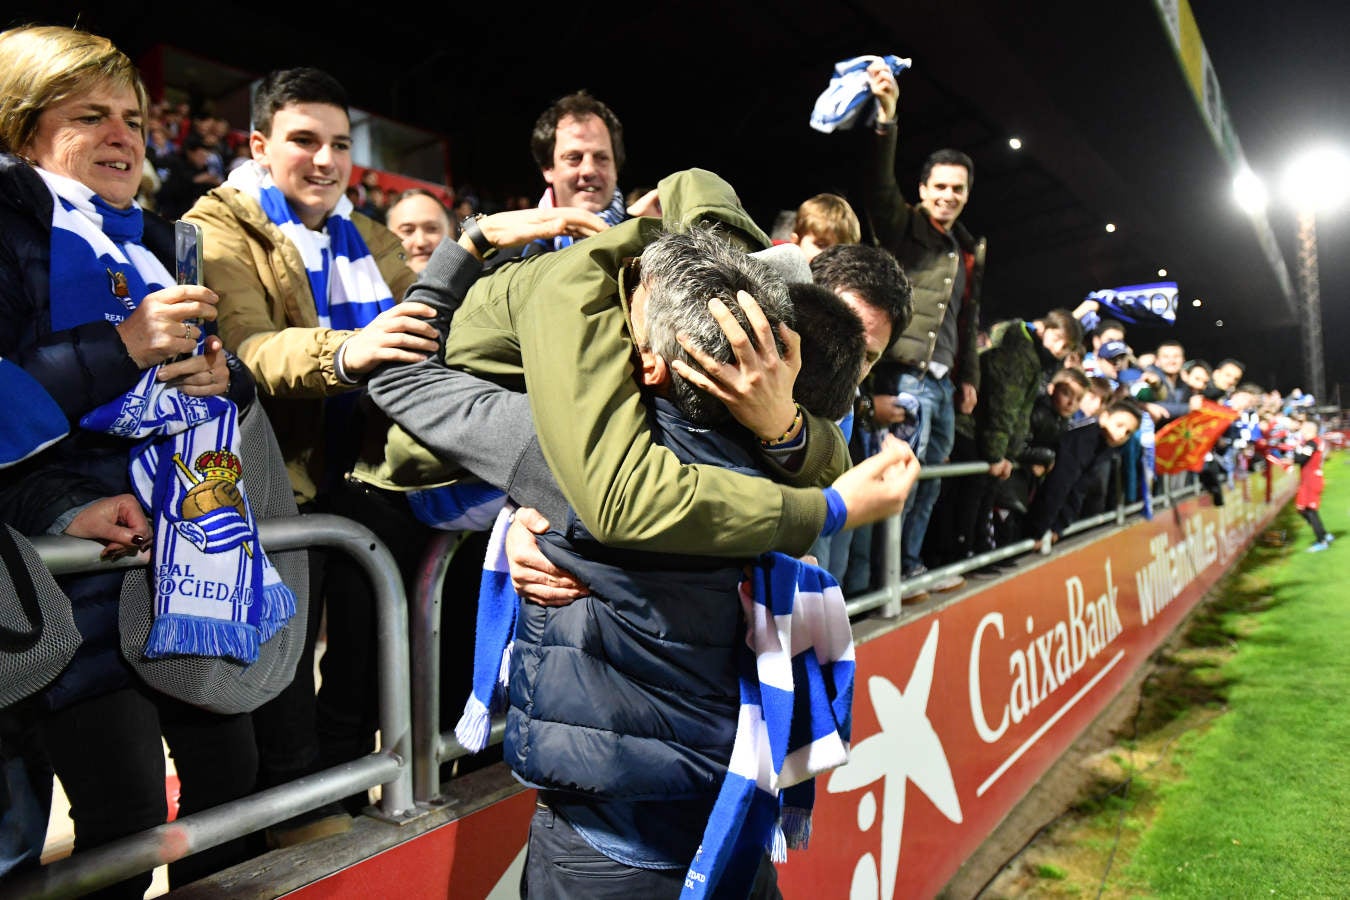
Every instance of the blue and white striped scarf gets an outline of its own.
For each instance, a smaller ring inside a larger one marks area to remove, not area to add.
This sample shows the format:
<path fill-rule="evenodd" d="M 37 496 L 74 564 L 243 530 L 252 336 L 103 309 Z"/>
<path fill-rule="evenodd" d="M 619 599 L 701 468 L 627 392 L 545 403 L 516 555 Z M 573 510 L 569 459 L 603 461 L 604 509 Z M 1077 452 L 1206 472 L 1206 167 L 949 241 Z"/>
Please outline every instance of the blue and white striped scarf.
<path fill-rule="evenodd" d="M 571 235 L 559 235 L 552 238 L 540 238 L 531 243 L 523 254 L 527 256 L 542 252 L 560 250 L 570 246 L 576 241 Z M 610 226 L 619 224 L 628 218 L 624 197 L 616 187 L 609 206 L 597 215 Z M 555 197 L 552 186 L 545 190 L 538 204 L 539 209 L 556 209 Z"/>
<path fill-rule="evenodd" d="M 155 593 L 155 618 L 145 652 L 148 657 L 183 654 L 228 656 L 247 663 L 257 659 L 258 645 L 277 631 L 294 612 L 294 597 L 271 568 L 259 544 L 243 485 L 234 403 L 223 397 L 191 397 L 156 380 L 159 366 L 147 370 L 132 390 L 84 416 L 80 426 L 141 443 L 131 450 L 130 479 L 137 497 L 154 519 L 155 541 L 152 571 Z M 60 331 L 98 320 L 123 321 L 148 294 L 174 282 L 159 260 L 140 244 L 142 221 L 140 207 L 115 210 L 80 182 L 37 169 L 53 194 L 50 300 L 53 328 Z"/>
<path fill-rule="evenodd" d="M 446 531 L 485 531 L 491 529 L 507 501 L 505 492 L 485 482 L 470 479 L 438 487 L 408 492 L 407 497 L 414 514 L 424 525 Z"/>
<path fill-rule="evenodd" d="M 363 328 L 382 312 L 392 307 L 395 302 L 374 258 L 350 218 L 353 207 L 346 197 L 342 197 L 325 222 L 324 231 L 329 239 L 328 246 L 299 220 L 269 173 L 255 161 L 240 166 L 231 172 L 225 184 L 253 198 L 271 222 L 277 226 L 297 250 L 304 262 L 321 326 L 345 330 Z"/>
<path fill-rule="evenodd" d="M 175 655 L 225 656 L 248 664 L 257 660 L 260 645 L 282 628 L 295 612 L 295 598 L 276 573 L 257 539 L 257 528 L 243 484 L 235 403 L 222 396 L 192 397 L 156 381 L 157 366 L 147 371 L 132 392 L 87 414 L 80 423 L 84 428 L 142 442 L 132 451 L 130 471 L 134 493 L 155 519 L 155 543 L 153 559 L 154 619 L 145 650 L 147 658 Z"/>
<path fill-rule="evenodd" d="M 868 104 L 871 94 L 867 69 L 876 60 L 875 56 L 863 55 L 836 63 L 829 85 L 816 101 L 810 119 L 810 126 L 815 130 L 826 133 L 851 129 L 857 122 L 865 108 L 870 113 L 864 123 L 875 121 L 876 104 Z M 888 55 L 883 58 L 897 77 L 912 64 L 910 59 Z"/>
<path fill-rule="evenodd" d="M 683 897 L 746 897 L 764 853 L 770 850 L 774 862 L 785 861 L 787 848 L 805 849 L 810 836 L 815 776 L 848 762 L 855 663 L 854 647 L 843 594 L 827 571 L 778 553 L 764 555 L 753 568 L 751 580 L 742 582 L 740 596 L 748 625 L 739 663 L 741 706 L 728 771 L 705 830 L 701 847 L 686 876 Z M 519 601 L 511 582 L 503 544 L 511 510 L 502 510 L 490 540 L 480 591 L 472 695 L 455 730 L 457 740 L 472 754 L 486 746 L 492 713 L 505 709 L 510 654 Z"/>
<path fill-rule="evenodd" d="M 1152 492 L 1156 471 L 1156 443 L 1155 426 L 1150 415 L 1145 411 L 1140 414 L 1140 426 L 1138 430 L 1142 452 L 1140 456 L 1142 513 L 1145 519 L 1149 520 L 1153 519 Z"/>
<path fill-rule="evenodd" d="M 456 739 L 469 753 L 477 753 L 487 745 L 491 715 L 506 709 L 510 654 L 520 600 L 512 584 L 504 544 L 515 506 L 500 509 L 494 524 L 486 554 L 478 602 L 472 691 L 455 731 Z"/>
<path fill-rule="evenodd" d="M 728 772 L 708 822 L 700 849 L 687 874 L 682 897 L 746 897 L 764 853 L 769 851 L 774 862 L 785 862 L 787 848 L 805 849 L 809 838 L 815 776 L 848 762 L 855 663 L 854 647 L 843 594 L 827 571 L 778 553 L 762 555 L 740 592 L 747 619 L 746 645 L 741 654 L 741 709 Z"/>
<path fill-rule="evenodd" d="M 54 444 L 69 432 L 64 412 L 43 387 L 19 366 L 0 357 L 0 395 L 5 398 L 9 406 L 9 413 L 4 428 L 0 430 L 0 469 L 11 465 Z"/>

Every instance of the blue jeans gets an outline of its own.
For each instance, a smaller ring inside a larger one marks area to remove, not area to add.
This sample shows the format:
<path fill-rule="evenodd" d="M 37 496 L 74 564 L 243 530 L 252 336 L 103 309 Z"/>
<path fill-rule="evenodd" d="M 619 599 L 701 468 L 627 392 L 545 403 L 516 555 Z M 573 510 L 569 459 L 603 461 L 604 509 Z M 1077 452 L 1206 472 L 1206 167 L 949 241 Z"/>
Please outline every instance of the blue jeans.
<path fill-rule="evenodd" d="M 935 378 L 917 374 L 907 369 L 899 372 L 898 385 L 882 385 L 877 390 L 884 394 L 893 386 L 916 397 L 920 402 L 922 418 L 913 449 L 924 466 L 940 464 L 946 461 L 952 450 L 955 434 L 954 388 L 950 377 Z M 940 482 L 936 480 L 918 481 L 906 502 L 902 530 L 902 564 L 904 571 L 909 571 L 922 563 L 921 552 L 932 511 L 940 491 Z"/>

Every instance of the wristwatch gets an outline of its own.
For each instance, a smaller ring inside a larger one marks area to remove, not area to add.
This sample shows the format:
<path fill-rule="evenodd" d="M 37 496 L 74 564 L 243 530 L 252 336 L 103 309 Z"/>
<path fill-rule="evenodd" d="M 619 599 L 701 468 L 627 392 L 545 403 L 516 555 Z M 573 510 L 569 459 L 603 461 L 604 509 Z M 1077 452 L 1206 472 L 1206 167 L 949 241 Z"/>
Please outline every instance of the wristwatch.
<path fill-rule="evenodd" d="M 478 223 L 481 219 L 486 218 L 484 214 L 480 213 L 465 218 L 460 224 L 460 230 L 462 234 L 468 237 L 483 260 L 487 260 L 497 252 L 497 248 L 486 237 Z"/>

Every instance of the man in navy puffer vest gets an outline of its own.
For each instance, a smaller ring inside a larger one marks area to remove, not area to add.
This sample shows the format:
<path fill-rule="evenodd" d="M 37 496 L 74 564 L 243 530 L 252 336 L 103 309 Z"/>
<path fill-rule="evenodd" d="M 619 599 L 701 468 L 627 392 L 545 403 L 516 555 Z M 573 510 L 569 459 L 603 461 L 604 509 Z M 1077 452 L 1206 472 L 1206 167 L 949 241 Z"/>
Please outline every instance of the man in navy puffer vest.
<path fill-rule="evenodd" d="M 739 693 L 735 650 L 745 635 L 737 593 L 743 566 L 725 559 L 613 549 L 596 542 L 574 515 L 561 530 L 548 531 L 538 542 L 542 554 L 586 583 L 592 594 L 561 608 L 521 602 L 511 665 L 506 761 L 523 781 L 541 789 L 521 892 L 536 896 L 630 896 L 645 889 L 655 896 L 678 896 L 726 771 L 737 723 Z M 689 234 L 664 236 L 644 251 L 629 304 L 631 325 L 650 402 L 652 435 L 686 463 L 707 463 L 758 476 L 763 452 L 790 455 L 798 450 L 789 439 L 780 448 L 766 447 L 732 420 L 722 403 L 679 376 L 670 361 L 688 360 L 675 335 L 722 362 L 734 358 L 730 344 L 709 309 L 708 298 L 719 297 L 749 336 L 758 330 L 735 298 L 740 290 L 753 295 L 772 327 L 794 320 L 784 284 L 762 264 L 697 228 Z M 864 350 L 859 322 L 841 325 L 857 350 L 857 364 L 840 368 L 838 378 L 854 382 Z M 772 868 L 766 857 L 755 893 L 775 895 Z"/>

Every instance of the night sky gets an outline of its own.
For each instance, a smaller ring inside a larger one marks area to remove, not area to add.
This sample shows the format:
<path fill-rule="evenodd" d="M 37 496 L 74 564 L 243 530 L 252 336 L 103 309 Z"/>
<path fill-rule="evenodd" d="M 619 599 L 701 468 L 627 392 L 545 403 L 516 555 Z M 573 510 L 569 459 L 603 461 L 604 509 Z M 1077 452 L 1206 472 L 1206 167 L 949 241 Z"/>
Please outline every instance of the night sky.
<path fill-rule="evenodd" d="M 727 176 L 762 225 L 816 191 L 836 189 L 857 199 L 861 155 L 854 137 L 817 135 L 804 125 L 811 102 L 824 85 L 833 61 L 864 52 L 896 52 L 916 59 L 902 86 L 901 186 L 911 190 L 922 155 L 944 143 L 970 150 L 980 170 L 966 220 L 991 238 L 985 320 L 1034 315 L 1054 305 L 1072 306 L 1088 290 L 1145 280 L 1162 264 L 1177 272 L 1184 298 L 1206 294 L 1204 313 L 1186 308 L 1176 334 L 1213 362 L 1229 347 L 1248 360 L 1253 377 L 1286 390 L 1303 380 L 1298 334 L 1281 298 L 1266 295 L 1269 277 L 1253 270 L 1254 244 L 1228 194 L 1227 179 L 1187 97 L 1150 0 L 1094 11 L 1067 0 L 1022 4 L 993 0 L 898 5 L 882 1 L 752 4 L 694 0 L 629 8 L 619 17 L 609 4 L 416 5 L 350 11 L 242 0 L 223 0 L 203 7 L 153 0 L 111 4 L 18 1 L 7 5 L 5 20 L 74 23 L 110 37 L 135 58 L 161 42 L 252 73 L 300 63 L 326 67 L 349 87 L 354 105 L 447 135 L 454 180 L 497 193 L 536 195 L 543 188 L 526 147 L 532 119 L 553 97 L 584 86 L 614 106 L 625 122 L 630 160 L 620 186 L 649 183 L 674 168 L 700 164 Z M 1272 189 L 1271 221 L 1292 275 L 1296 268 L 1293 219 L 1277 189 L 1284 161 L 1312 140 L 1330 141 L 1350 150 L 1350 2 L 1191 0 L 1248 161 Z M 1328 382 L 1350 384 L 1350 356 L 1341 342 L 1350 332 L 1350 209 L 1318 220 Z M 1060 116 L 1069 128 L 1012 156 L 1005 145 L 1039 101 L 1042 126 Z M 1120 151 L 1121 141 L 1159 135 L 1176 142 L 1176 157 Z M 1112 218 L 1124 224 L 1119 234 L 1105 239 L 1100 226 Z M 961 33 L 965 12 L 981 22 L 976 34 Z M 1014 75 L 1037 91 L 1022 101 Z M 1284 321 L 1267 327 L 1266 312 L 1274 307 Z M 1137 349 L 1147 349 L 1157 333 L 1140 335 Z M 1109 75 L 1135 66 L 1128 83 Z"/>
<path fill-rule="evenodd" d="M 1252 169 L 1264 178 L 1271 193 L 1270 219 L 1292 274 L 1297 266 L 1296 226 L 1292 212 L 1278 189 L 1288 160 L 1309 144 L 1332 143 L 1350 155 L 1350 55 L 1345 46 L 1350 33 L 1350 4 L 1312 0 L 1290 0 L 1274 3 L 1192 0 L 1193 9 L 1222 86 L 1225 100 Z M 1343 385 L 1343 403 L 1350 397 L 1350 254 L 1350 208 L 1319 216 L 1317 226 L 1328 389 L 1338 381 Z"/>

